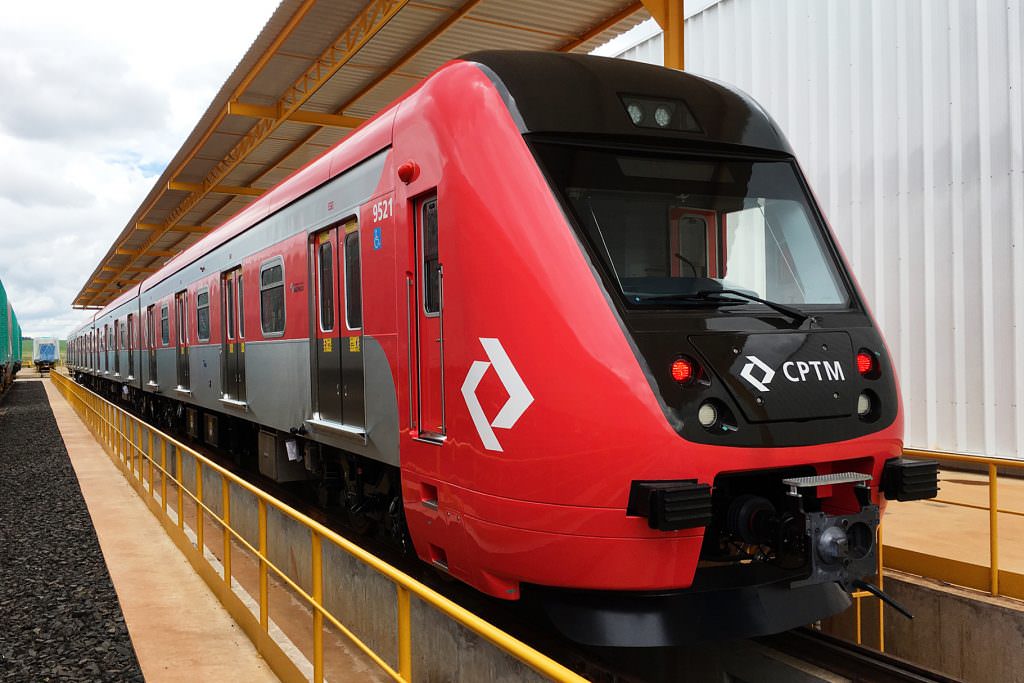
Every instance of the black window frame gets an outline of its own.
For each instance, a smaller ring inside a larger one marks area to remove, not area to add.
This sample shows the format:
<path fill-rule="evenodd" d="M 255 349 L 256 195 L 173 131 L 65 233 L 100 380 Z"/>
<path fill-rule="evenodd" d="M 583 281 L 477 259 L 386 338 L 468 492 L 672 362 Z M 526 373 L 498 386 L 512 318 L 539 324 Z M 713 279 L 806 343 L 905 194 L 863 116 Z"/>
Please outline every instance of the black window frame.
<path fill-rule="evenodd" d="M 321 233 L 321 238 L 327 237 L 317 245 L 318 326 L 321 332 L 332 332 L 335 328 L 335 300 L 333 249 L 333 241 L 330 237 L 331 233 Z M 328 264 L 330 281 L 325 285 L 324 264 Z M 325 246 L 329 252 L 326 259 L 324 254 Z M 325 311 L 330 317 L 329 321 L 325 321 Z M 325 292 L 330 292 L 328 297 L 324 296 Z"/>
<path fill-rule="evenodd" d="M 169 334 L 169 305 L 165 303 L 161 304 L 160 325 L 160 346 L 168 346 L 170 337 Z"/>
<path fill-rule="evenodd" d="M 361 264 L 360 241 L 358 224 L 353 223 L 346 226 L 343 251 L 344 257 L 345 307 L 346 328 L 353 331 L 361 330 L 363 326 L 363 311 L 361 293 Z M 349 225 L 355 225 L 353 229 L 349 229 Z"/>
<path fill-rule="evenodd" d="M 260 268 L 260 318 L 261 332 L 264 337 L 273 338 L 284 336 L 287 322 L 287 311 L 284 285 L 285 281 L 285 264 L 282 256 L 275 256 L 261 263 Z M 280 288 L 281 309 L 280 324 L 280 329 L 272 329 L 268 331 L 267 326 L 266 308 L 265 304 L 267 293 Z M 276 267 L 280 268 L 280 280 L 269 284 L 264 284 L 264 273 Z"/>
<path fill-rule="evenodd" d="M 197 342 L 209 342 L 211 338 L 210 311 L 211 311 L 210 296 L 210 288 L 207 286 L 197 290 L 195 298 L 196 304 L 195 308 L 197 337 Z M 203 335 L 203 330 L 204 312 L 205 314 L 205 338 Z M 204 296 L 206 303 L 201 303 Z"/>
<path fill-rule="evenodd" d="M 439 259 L 439 236 L 438 199 L 436 195 L 422 201 L 419 209 L 420 225 L 421 249 L 420 257 L 422 266 L 422 305 L 425 316 L 430 317 L 440 316 L 442 304 L 441 297 L 441 267 Z M 427 211 L 432 207 L 432 225 Z M 432 227 L 433 234 L 431 238 L 429 233 Z"/>

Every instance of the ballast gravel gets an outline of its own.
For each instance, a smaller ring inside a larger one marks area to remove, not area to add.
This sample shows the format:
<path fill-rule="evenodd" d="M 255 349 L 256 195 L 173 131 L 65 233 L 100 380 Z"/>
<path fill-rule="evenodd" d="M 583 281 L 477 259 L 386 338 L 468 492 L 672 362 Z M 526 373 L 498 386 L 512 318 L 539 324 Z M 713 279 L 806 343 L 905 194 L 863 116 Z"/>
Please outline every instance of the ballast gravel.
<path fill-rule="evenodd" d="M 0 404 L 0 681 L 144 681 L 80 488 L 41 382 L 17 381 Z"/>

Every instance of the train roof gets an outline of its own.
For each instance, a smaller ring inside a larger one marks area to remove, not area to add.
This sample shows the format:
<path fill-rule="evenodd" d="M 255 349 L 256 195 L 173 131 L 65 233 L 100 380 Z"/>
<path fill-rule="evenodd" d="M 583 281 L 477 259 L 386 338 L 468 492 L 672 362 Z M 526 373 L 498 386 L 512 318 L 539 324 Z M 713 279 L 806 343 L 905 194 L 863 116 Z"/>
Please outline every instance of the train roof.
<path fill-rule="evenodd" d="M 577 54 L 521 51 L 484 51 L 467 54 L 461 59 L 482 65 L 503 94 L 523 133 L 551 133 L 580 135 L 653 136 L 686 140 L 695 143 L 730 144 L 789 154 L 793 153 L 781 130 L 759 104 L 743 92 L 725 84 L 684 72 L 627 60 Z M 669 129 L 634 126 L 626 109 L 630 97 L 659 99 L 683 104 L 696 124 Z"/>

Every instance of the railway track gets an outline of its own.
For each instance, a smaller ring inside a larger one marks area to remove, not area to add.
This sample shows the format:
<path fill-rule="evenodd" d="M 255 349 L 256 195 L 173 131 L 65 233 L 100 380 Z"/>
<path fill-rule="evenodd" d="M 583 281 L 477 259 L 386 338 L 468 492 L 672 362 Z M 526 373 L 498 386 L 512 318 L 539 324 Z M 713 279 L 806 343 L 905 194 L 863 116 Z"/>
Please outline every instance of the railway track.
<path fill-rule="evenodd" d="M 773 636 L 758 638 L 758 642 L 774 650 L 824 669 L 853 683 L 957 683 L 958 679 L 952 678 L 881 652 L 859 646 L 809 628 L 802 628 Z"/>

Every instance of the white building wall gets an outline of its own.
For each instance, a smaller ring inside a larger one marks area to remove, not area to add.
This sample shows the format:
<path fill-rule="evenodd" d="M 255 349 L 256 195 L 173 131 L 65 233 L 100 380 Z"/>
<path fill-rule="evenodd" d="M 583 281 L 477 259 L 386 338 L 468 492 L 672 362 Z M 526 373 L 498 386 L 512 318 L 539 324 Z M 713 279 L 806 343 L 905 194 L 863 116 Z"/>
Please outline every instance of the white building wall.
<path fill-rule="evenodd" d="M 785 131 L 822 204 L 882 328 L 898 367 L 905 404 L 908 446 L 1024 458 L 1024 57 L 1024 0 L 722 0 L 687 16 L 685 55 L 687 70 L 734 84 L 762 103 Z M 661 64 L 652 46 L 628 45 L 616 53 Z"/>

